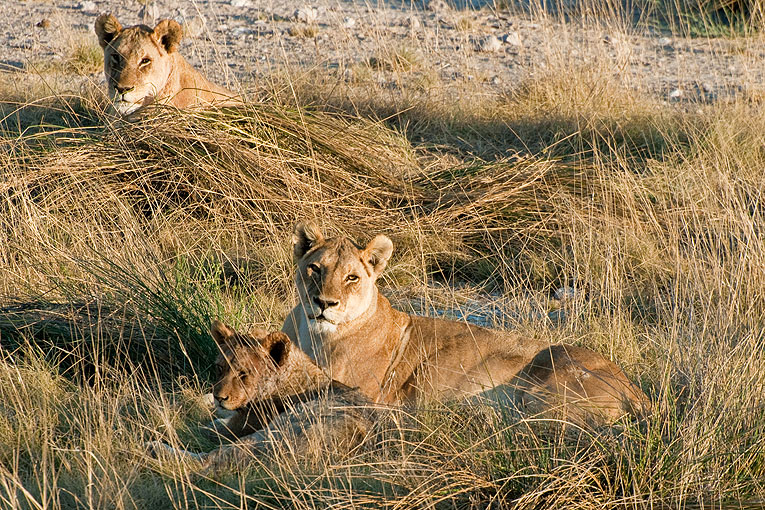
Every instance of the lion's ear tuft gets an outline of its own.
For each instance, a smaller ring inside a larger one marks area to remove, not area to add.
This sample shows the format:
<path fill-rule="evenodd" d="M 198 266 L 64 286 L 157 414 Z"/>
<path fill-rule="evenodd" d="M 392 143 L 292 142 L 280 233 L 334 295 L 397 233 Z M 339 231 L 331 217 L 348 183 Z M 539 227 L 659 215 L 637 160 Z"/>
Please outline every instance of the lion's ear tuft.
<path fill-rule="evenodd" d="M 169 19 L 163 19 L 156 25 L 153 31 L 153 35 L 157 40 L 165 49 L 169 54 L 178 50 L 183 33 L 181 26 L 176 21 Z"/>
<path fill-rule="evenodd" d="M 223 346 L 231 344 L 235 338 L 236 332 L 231 328 L 219 320 L 214 320 L 211 326 L 211 335 L 218 345 Z"/>
<path fill-rule="evenodd" d="M 110 14 L 100 14 L 95 21 L 95 31 L 99 41 L 100 46 L 104 48 L 120 34 L 122 27 L 114 15 Z"/>
<path fill-rule="evenodd" d="M 295 226 L 292 238 L 294 256 L 296 261 L 300 260 L 310 249 L 324 240 L 324 236 L 318 226 L 311 221 L 299 221 Z"/>
<path fill-rule="evenodd" d="M 381 234 L 372 239 L 364 250 L 364 258 L 371 264 L 376 275 L 379 276 L 383 271 L 385 269 L 393 251 L 393 242 L 386 236 Z"/>
<path fill-rule="evenodd" d="M 262 345 L 267 352 L 274 363 L 278 366 L 284 365 L 288 358 L 291 346 L 291 342 L 288 336 L 281 332 L 274 332 L 267 335 Z"/>

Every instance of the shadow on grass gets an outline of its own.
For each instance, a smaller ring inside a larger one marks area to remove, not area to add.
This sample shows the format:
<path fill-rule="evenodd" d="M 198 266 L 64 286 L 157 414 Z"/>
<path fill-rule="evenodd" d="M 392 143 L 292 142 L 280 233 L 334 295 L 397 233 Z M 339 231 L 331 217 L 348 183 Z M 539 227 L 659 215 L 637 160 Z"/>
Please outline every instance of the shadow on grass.
<path fill-rule="evenodd" d="M 7 100 L 0 100 L 0 139 L 10 140 L 25 136 L 44 136 L 63 129 L 67 130 L 96 127 L 100 125 L 102 121 L 96 113 L 86 108 L 81 98 L 76 96 L 64 97 L 59 97 L 51 99 L 44 99 L 31 103 L 23 103 Z"/>
<path fill-rule="evenodd" d="M 287 103 L 295 101 L 280 91 L 297 91 L 297 103 L 309 108 L 369 119 L 384 124 L 400 133 L 420 150 L 451 155 L 465 162 L 476 160 L 489 161 L 519 155 L 572 162 L 598 158 L 622 158 L 639 166 L 647 160 L 659 159 L 685 145 L 693 116 L 671 112 L 654 100 L 628 89 L 618 82 L 603 83 L 603 78 L 591 70 L 574 68 L 568 81 L 553 73 L 530 79 L 503 93 L 487 94 L 485 90 L 470 102 L 448 93 L 459 84 L 445 84 L 446 89 L 394 95 L 377 93 L 374 84 L 355 85 L 342 82 L 344 78 L 320 73 L 313 75 L 309 85 L 292 84 L 288 87 L 276 84 L 270 100 Z"/>
<path fill-rule="evenodd" d="M 138 316 L 126 306 L 120 307 L 95 301 L 62 303 L 35 301 L 18 303 L 0 308 L 0 349 L 8 356 L 19 357 L 31 351 L 58 369 L 62 376 L 81 383 L 98 384 L 115 374 L 140 372 L 168 383 L 178 376 L 191 374 L 193 365 L 206 366 L 209 362 L 208 356 L 196 356 L 203 359 L 194 359 L 197 349 L 192 344 L 205 338 L 202 334 L 193 339 L 181 338 L 171 325 Z M 212 339 L 206 347 L 212 348 Z M 187 347 L 181 344 L 189 341 Z"/>

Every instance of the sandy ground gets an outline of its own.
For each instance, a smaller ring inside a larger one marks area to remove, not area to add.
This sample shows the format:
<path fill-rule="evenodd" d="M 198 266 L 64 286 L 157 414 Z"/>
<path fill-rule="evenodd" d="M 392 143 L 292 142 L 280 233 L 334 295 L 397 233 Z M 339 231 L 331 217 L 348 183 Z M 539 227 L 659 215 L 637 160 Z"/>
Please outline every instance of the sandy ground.
<path fill-rule="evenodd" d="M 740 96 L 762 97 L 765 86 L 765 44 L 764 38 L 714 39 L 686 39 L 632 29 L 616 29 L 614 25 L 572 22 L 562 24 L 544 17 L 498 12 L 488 7 L 477 9 L 456 9 L 443 5 L 434 5 L 387 3 L 373 4 L 356 0 L 319 0 L 308 5 L 299 0 L 155 0 L 143 14 L 137 0 L 4 0 L 0 22 L 0 72 L 14 72 L 20 69 L 44 68 L 46 63 L 65 59 L 73 41 L 90 39 L 95 43 L 92 25 L 99 12 L 113 12 L 125 26 L 170 16 L 185 25 L 187 34 L 181 50 L 193 64 L 233 89 L 262 79 L 277 70 L 324 69 L 350 81 L 366 61 L 395 53 L 415 62 L 418 71 L 454 85 L 458 94 L 461 83 L 470 82 L 489 91 L 504 91 L 515 86 L 525 78 L 544 71 L 554 63 L 575 66 L 600 65 L 630 87 L 656 94 L 668 102 L 712 102 Z M 377 78 L 384 85 L 386 72 L 380 72 Z M 95 72 L 93 80 L 103 79 Z"/>

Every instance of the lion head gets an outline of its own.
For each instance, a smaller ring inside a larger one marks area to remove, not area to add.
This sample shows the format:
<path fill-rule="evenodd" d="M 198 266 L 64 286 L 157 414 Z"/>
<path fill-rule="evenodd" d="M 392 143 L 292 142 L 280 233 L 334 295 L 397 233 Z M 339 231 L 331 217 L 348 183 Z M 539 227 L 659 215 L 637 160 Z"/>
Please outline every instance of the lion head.
<path fill-rule="evenodd" d="M 214 321 L 210 332 L 222 351 L 215 362 L 218 379 L 213 388 L 213 394 L 218 405 L 229 410 L 240 409 L 250 402 L 255 402 L 270 398 L 277 394 L 280 388 L 284 388 L 286 373 L 285 366 L 289 358 L 292 346 L 289 338 L 282 332 L 267 333 L 261 330 L 255 330 L 247 334 L 238 333 L 219 321 Z"/>
<path fill-rule="evenodd" d="M 340 325 L 357 319 L 377 301 L 376 281 L 385 268 L 393 250 L 393 242 L 385 235 L 378 235 L 363 249 L 344 236 L 326 239 L 316 225 L 308 221 L 296 224 L 293 237 L 293 250 L 297 265 L 296 281 L 300 302 L 305 313 L 309 328 L 314 333 L 331 333 Z"/>
<path fill-rule="evenodd" d="M 104 51 L 104 67 L 109 93 L 116 111 L 123 115 L 128 115 L 153 102 L 166 85 L 173 69 L 172 54 L 177 52 L 182 35 L 182 28 L 177 22 L 164 18 L 152 29 L 144 25 L 123 28 L 116 18 L 110 14 L 102 14 L 95 21 L 95 30 L 100 44 Z"/>

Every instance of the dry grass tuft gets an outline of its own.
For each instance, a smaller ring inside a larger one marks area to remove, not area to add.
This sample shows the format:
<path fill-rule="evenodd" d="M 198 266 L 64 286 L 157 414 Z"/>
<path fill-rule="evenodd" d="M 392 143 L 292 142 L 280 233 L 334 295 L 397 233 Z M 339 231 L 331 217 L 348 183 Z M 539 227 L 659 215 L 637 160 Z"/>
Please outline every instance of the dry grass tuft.
<path fill-rule="evenodd" d="M 413 70 L 420 64 L 422 57 L 414 50 L 405 47 L 401 47 L 396 49 L 387 49 L 378 55 L 372 56 L 368 59 L 367 63 L 372 69 L 397 72 L 408 72 Z"/>
<path fill-rule="evenodd" d="M 317 37 L 319 33 L 319 27 L 314 24 L 295 24 L 288 29 L 288 34 L 293 37 L 307 38 L 312 39 Z"/>

